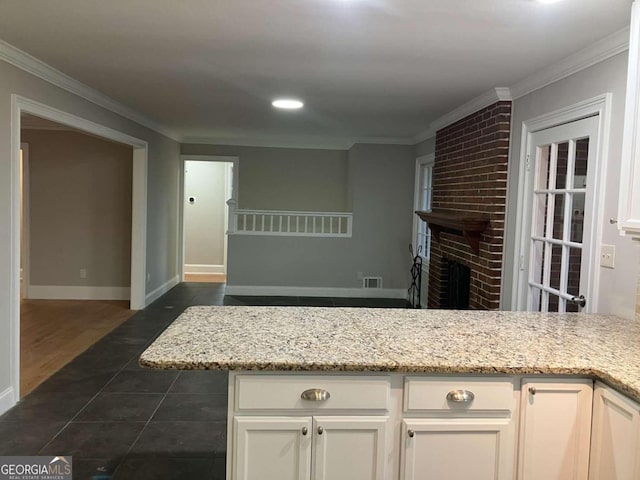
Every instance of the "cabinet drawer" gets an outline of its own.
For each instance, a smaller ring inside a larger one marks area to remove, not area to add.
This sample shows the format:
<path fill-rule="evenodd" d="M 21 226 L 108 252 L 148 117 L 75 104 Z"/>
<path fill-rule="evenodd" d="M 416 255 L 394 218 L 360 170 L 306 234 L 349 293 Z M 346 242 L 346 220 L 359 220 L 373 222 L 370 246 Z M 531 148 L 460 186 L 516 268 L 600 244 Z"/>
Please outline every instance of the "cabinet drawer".
<path fill-rule="evenodd" d="M 444 377 L 436 378 L 414 377 L 406 377 L 405 382 L 404 410 L 407 412 L 418 411 L 512 411 L 515 405 L 513 380 L 470 377 Z"/>
<path fill-rule="evenodd" d="M 368 377 L 352 376 L 327 376 L 305 375 L 284 376 L 274 375 L 237 375 L 235 387 L 236 397 L 235 407 L 237 411 L 248 410 L 337 410 L 341 409 L 356 410 L 387 410 L 389 405 L 390 391 L 390 378 L 385 376 Z M 315 400 L 302 398 L 303 392 L 315 389 L 328 392 L 328 398 Z"/>

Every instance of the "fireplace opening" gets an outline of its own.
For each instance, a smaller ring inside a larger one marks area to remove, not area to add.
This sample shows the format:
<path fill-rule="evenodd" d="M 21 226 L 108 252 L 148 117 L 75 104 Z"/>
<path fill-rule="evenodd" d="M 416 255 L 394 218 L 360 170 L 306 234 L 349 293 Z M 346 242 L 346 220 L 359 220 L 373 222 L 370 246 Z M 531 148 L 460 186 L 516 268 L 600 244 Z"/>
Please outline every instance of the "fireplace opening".
<path fill-rule="evenodd" d="M 447 276 L 445 290 L 445 304 L 443 307 L 449 309 L 469 309 L 471 271 L 469 267 L 462 264 L 454 260 L 445 259 Z"/>

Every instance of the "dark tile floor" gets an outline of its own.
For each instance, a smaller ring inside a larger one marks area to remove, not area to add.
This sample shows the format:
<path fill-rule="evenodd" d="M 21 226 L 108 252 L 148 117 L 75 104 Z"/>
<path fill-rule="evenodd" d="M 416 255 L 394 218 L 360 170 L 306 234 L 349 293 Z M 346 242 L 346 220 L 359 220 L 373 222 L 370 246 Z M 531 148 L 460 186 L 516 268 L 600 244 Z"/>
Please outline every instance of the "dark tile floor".
<path fill-rule="evenodd" d="M 0 418 L 0 455 L 73 455 L 74 479 L 93 480 L 120 479 L 223 480 L 225 475 L 227 379 L 226 372 L 206 371 L 153 371 L 140 368 L 137 362 L 140 353 L 189 305 L 207 305 L 352 306 L 357 307 L 402 308 L 408 306 L 404 300 L 384 299 L 224 296 L 224 284 L 183 283 L 177 286 L 147 308 L 141 311 L 63 368 Z"/>

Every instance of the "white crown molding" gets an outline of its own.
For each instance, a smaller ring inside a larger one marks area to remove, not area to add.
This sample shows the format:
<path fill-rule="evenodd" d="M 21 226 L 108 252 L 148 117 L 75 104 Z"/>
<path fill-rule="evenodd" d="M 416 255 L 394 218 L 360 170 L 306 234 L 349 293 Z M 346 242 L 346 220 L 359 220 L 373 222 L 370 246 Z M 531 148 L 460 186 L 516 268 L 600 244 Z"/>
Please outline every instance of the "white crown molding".
<path fill-rule="evenodd" d="M 474 98 L 432 122 L 427 130 L 419 134 L 414 137 L 414 145 L 434 136 L 437 131 L 462 119 L 482 109 L 499 101 L 508 101 L 512 100 L 509 88 L 505 87 L 498 87 L 490 90 L 477 97 Z"/>
<path fill-rule="evenodd" d="M 22 70 L 108 110 L 179 142 L 181 140 L 179 135 L 149 118 L 124 105 L 108 96 L 69 76 L 40 60 L 0 39 L 0 59 Z"/>
<path fill-rule="evenodd" d="M 529 76 L 510 87 L 511 94 L 514 100 L 565 78 L 623 52 L 629 48 L 630 29 L 627 27 L 583 49 Z"/>
<path fill-rule="evenodd" d="M 512 101 L 565 78 L 623 52 L 629 48 L 629 41 L 630 29 L 627 27 L 529 76 L 509 87 L 498 87 L 483 94 L 462 105 L 432 122 L 427 130 L 414 137 L 414 145 L 434 136 L 438 130 L 454 123 L 497 101 Z"/>
<path fill-rule="evenodd" d="M 319 149 L 334 150 L 348 150 L 356 144 L 403 145 L 414 145 L 414 139 L 409 137 L 354 137 L 356 138 L 316 137 L 306 139 L 303 137 L 283 137 L 279 138 L 267 137 L 186 137 L 182 140 L 182 144 L 199 144 L 223 146 L 279 148 Z"/>

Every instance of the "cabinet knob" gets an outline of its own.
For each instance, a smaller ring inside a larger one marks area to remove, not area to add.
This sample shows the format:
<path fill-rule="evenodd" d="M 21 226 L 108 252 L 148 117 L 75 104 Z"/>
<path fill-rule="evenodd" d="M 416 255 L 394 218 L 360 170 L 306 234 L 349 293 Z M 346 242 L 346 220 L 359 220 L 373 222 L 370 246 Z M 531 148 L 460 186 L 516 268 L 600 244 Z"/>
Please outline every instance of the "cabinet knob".
<path fill-rule="evenodd" d="M 413 430 L 408 430 L 408 435 L 410 438 L 414 438 L 415 434 L 415 431 Z"/>
<path fill-rule="evenodd" d="M 302 431 L 301 432 L 303 436 L 306 436 L 308 433 L 308 429 L 305 425 L 305 427 L 302 427 Z"/>
<path fill-rule="evenodd" d="M 536 393 L 536 388 L 534 387 L 529 387 L 528 390 L 531 395 L 535 395 Z"/>
<path fill-rule="evenodd" d="M 322 426 L 318 426 L 318 430 L 317 428 L 318 435 L 322 435 L 324 431 Z"/>
<path fill-rule="evenodd" d="M 448 401 L 456 403 L 470 403 L 476 398 L 473 392 L 466 390 L 453 390 L 448 393 L 446 397 Z"/>
<path fill-rule="evenodd" d="M 309 389 L 302 392 L 301 397 L 303 400 L 312 401 L 327 401 L 330 397 L 330 393 L 323 389 L 316 388 L 312 389 Z"/>

